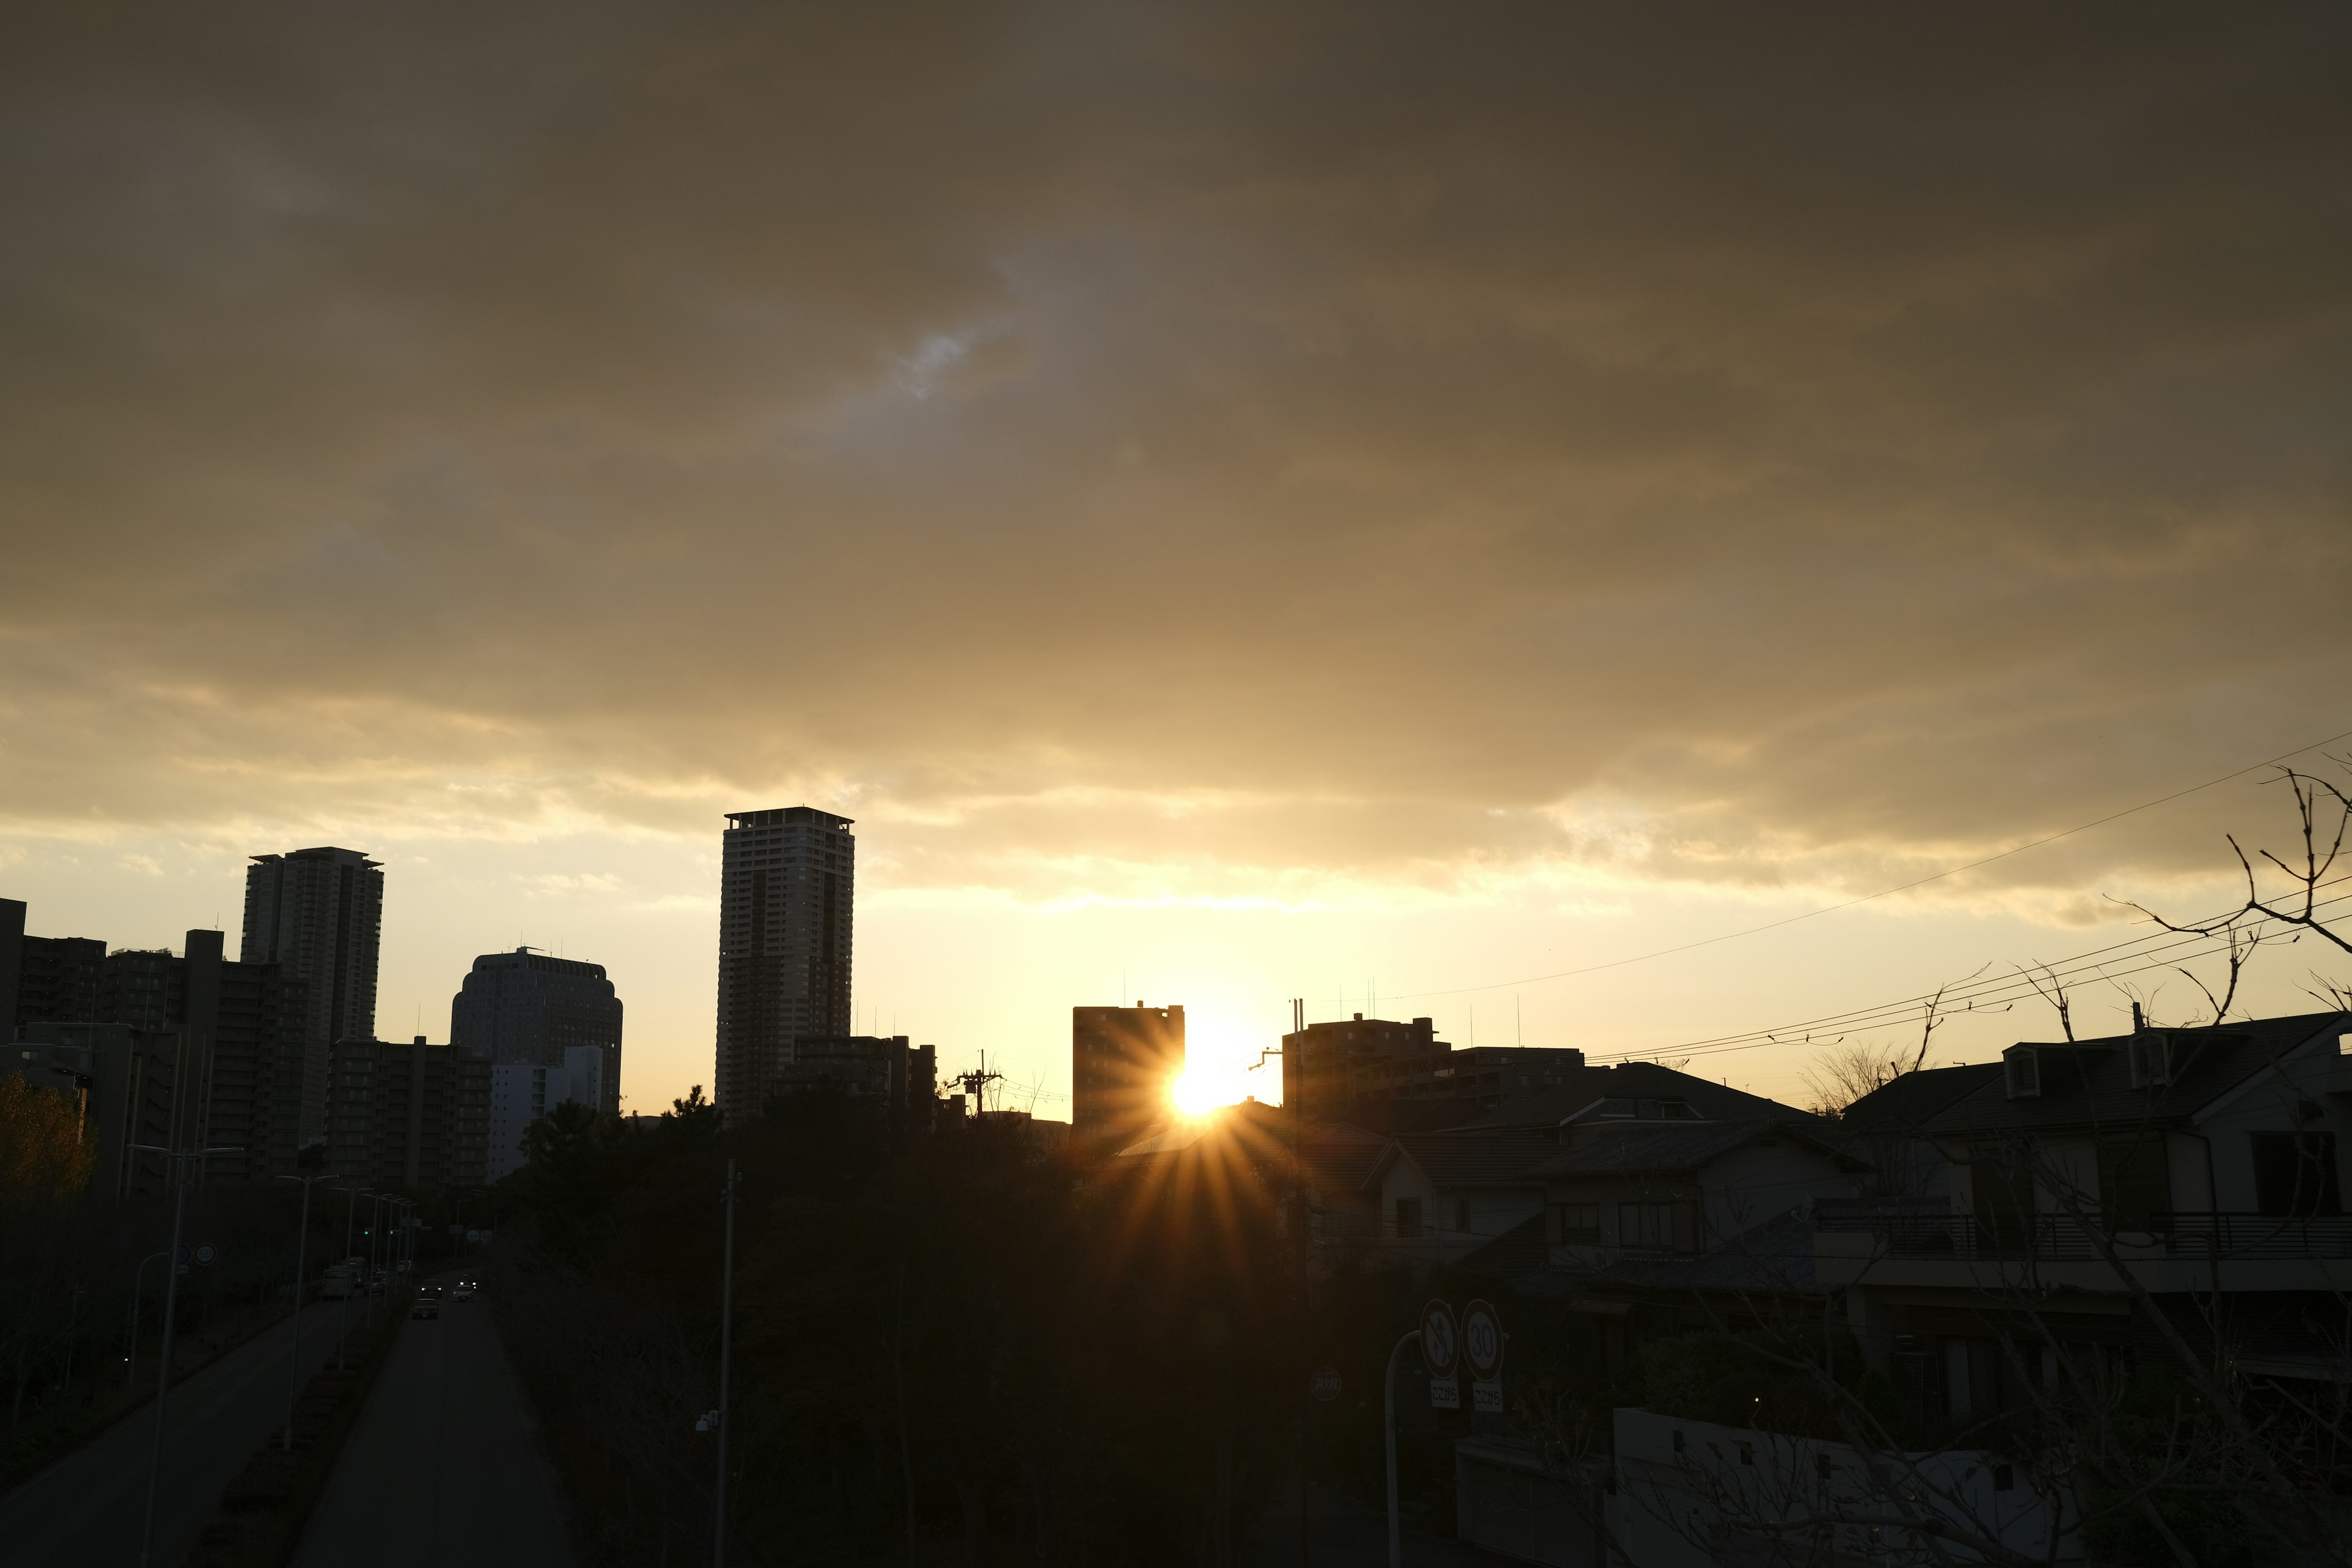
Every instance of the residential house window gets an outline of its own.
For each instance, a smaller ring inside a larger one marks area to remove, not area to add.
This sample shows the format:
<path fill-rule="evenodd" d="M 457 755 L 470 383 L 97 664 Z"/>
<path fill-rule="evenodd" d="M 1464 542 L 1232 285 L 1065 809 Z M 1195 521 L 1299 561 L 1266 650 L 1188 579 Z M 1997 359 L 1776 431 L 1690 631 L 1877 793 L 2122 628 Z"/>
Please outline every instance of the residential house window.
<path fill-rule="evenodd" d="M 2098 1145 L 2098 1175 L 2102 1211 L 2107 1226 L 2116 1231 L 2157 1232 L 2169 1229 L 2171 1201 L 2168 1166 L 2162 1133 L 2147 1131 L 2138 1134 L 2104 1138 Z"/>
<path fill-rule="evenodd" d="M 1422 1236 L 1422 1205 L 1420 1198 L 1398 1198 L 1395 1204 L 1395 1216 L 1396 1233 L 1400 1238 L 1412 1239 Z"/>
<path fill-rule="evenodd" d="M 1599 1245 L 1601 1241 L 1601 1206 L 1597 1204 L 1561 1204 L 1553 1205 L 1556 1243 L 1565 1245 Z"/>
<path fill-rule="evenodd" d="M 2342 1213 L 2333 1132 L 2254 1132 L 2250 1134 L 2259 1213 L 2268 1216 L 2305 1216 Z"/>
<path fill-rule="evenodd" d="M 1619 1204 L 1619 1245 L 1623 1247 L 1645 1250 L 1696 1251 L 1695 1222 L 1690 1204 L 1638 1202 Z"/>
<path fill-rule="evenodd" d="M 1972 1151 L 1970 1167 L 1971 1205 L 1980 1245 L 2012 1249 L 2025 1246 L 2033 1235 L 2035 1214 L 2034 1186 L 2025 1148 L 2021 1145 L 1990 1142 L 1979 1145 Z"/>

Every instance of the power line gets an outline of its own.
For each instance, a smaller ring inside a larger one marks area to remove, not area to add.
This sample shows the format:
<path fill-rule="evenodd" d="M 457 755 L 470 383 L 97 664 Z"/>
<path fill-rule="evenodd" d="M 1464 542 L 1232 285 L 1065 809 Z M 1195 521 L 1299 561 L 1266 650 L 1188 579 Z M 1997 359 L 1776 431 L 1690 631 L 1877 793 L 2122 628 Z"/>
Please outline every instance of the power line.
<path fill-rule="evenodd" d="M 2173 793 L 1981 858 L 1866 895 L 1752 927 L 1603 963 L 1523 979 L 1392 996 L 1391 1001 L 1466 994 L 1577 976 L 1634 964 L 1760 933 L 1864 904 L 1996 862 L 2204 791 L 2351 737 L 2350 730 Z"/>
<path fill-rule="evenodd" d="M 1826 1021 L 1818 1020 L 1604 1058 L 1608 1062 L 1646 1060 L 1671 1054 L 1692 1057 L 1728 1054 L 1772 1045 L 1806 1045 L 1825 1035 L 1833 1037 L 1819 1043 L 1831 1044 L 1849 1034 L 1926 1020 L 1929 998 L 1923 997 L 1878 1011 L 1836 1016 Z M 2112 962 L 2134 962 L 2136 966 L 2110 973 L 2106 965 L 2069 959 L 2045 972 L 2062 980 L 2091 971 L 2094 981 L 2111 981 L 2159 969 L 2176 968 L 2182 960 L 2226 953 L 2228 942 L 2191 936 Z M 1936 1005 L 1941 1015 L 2008 1010 L 2009 1005 L 2036 994 L 2028 980 L 2011 976 L 1977 993 L 1948 993 Z M 2344 894 L 2314 906 L 2321 909 L 2352 901 L 2352 894 Z M 2258 931 L 2273 922 L 2258 921 L 2239 929 Z M 2350 910 L 2323 925 L 2352 917 Z M 2178 952 L 2181 947 L 2196 947 L 2196 952 Z M 2114 950 L 2096 950 L 2085 959 Z"/>

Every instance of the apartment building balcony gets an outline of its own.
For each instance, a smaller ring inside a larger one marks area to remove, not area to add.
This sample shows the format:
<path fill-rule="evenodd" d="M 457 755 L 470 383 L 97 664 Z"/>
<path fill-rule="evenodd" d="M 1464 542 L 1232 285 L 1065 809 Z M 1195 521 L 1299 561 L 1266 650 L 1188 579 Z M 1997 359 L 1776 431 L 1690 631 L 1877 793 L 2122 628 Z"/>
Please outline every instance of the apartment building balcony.
<path fill-rule="evenodd" d="M 2126 1289 L 2120 1268 L 2150 1291 L 2342 1289 L 2352 1287 L 2352 1215 L 2288 1216 L 2220 1211 L 2168 1211 L 2110 1225 L 2062 1215 L 1981 1217 L 1927 1205 L 1824 1205 L 1814 1215 L 1815 1259 L 1824 1283 L 1999 1287 L 2020 1285 L 2110 1291 Z"/>

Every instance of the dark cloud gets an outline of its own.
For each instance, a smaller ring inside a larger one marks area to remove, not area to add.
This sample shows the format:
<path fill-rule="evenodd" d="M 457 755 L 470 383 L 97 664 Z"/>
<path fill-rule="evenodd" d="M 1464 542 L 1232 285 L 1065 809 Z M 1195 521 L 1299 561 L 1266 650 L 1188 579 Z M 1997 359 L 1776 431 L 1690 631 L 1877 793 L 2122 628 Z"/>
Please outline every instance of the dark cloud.
<path fill-rule="evenodd" d="M 550 816 L 704 832 L 713 805 L 800 788 L 940 826 L 905 874 L 1001 880 L 1019 855 L 1417 877 L 1595 858 L 1698 879 L 1869 874 L 2057 826 L 2341 725 L 2352 322 L 2348 25 L 2332 7 L 2212 13 L 1557 7 L 707 6 L 16 14 L 0 42 L 0 721 L 8 815 L 20 829 L 300 816 L 510 825 Z"/>

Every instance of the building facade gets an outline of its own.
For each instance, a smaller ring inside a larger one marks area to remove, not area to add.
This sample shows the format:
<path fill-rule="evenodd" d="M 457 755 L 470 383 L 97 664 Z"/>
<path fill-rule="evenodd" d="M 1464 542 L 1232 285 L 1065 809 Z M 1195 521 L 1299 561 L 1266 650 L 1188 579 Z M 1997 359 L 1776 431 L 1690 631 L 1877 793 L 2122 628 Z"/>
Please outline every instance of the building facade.
<path fill-rule="evenodd" d="M 1185 1069 L 1186 1049 L 1184 1008 L 1180 1005 L 1151 1008 L 1139 1000 L 1135 1006 L 1076 1006 L 1073 1008 L 1073 1138 L 1084 1142 L 1125 1142 L 1143 1136 L 1170 1117 L 1171 1087 Z"/>
<path fill-rule="evenodd" d="M 405 1045 L 367 1040 L 337 1042 L 331 1054 L 328 1167 L 365 1183 L 414 1188 L 477 1185 L 486 1181 L 492 1064 L 486 1058 L 451 1047 L 431 1045 L 421 1036 Z"/>
<path fill-rule="evenodd" d="M 785 1094 L 835 1091 L 867 1104 L 879 1105 L 890 1128 L 900 1132 L 929 1131 L 937 1095 L 937 1051 L 932 1044 L 910 1045 L 908 1037 L 801 1036 L 794 1040 L 791 1060 L 780 1068 L 772 1091 Z"/>
<path fill-rule="evenodd" d="M 305 1073 L 299 1138 L 306 1146 L 325 1137 L 329 1047 L 338 1040 L 371 1041 L 373 1037 L 383 883 L 380 864 L 358 852 L 333 847 L 254 857 L 247 872 L 240 958 L 247 963 L 278 963 L 288 976 L 306 983 Z"/>
<path fill-rule="evenodd" d="M 1423 1016 L 1406 1022 L 1366 1018 L 1360 1013 L 1349 1020 L 1308 1023 L 1283 1037 L 1284 1104 L 1309 1121 L 1327 1121 L 1351 1104 L 1369 1100 L 1447 1100 L 1489 1110 L 1507 1101 L 1538 1094 L 1567 1081 L 1586 1065 L 1583 1051 L 1572 1048 L 1488 1047 L 1458 1050 L 1434 1036 L 1433 1020 Z"/>
<path fill-rule="evenodd" d="M 99 996 L 106 953 L 105 942 L 97 939 L 24 937 L 20 939 L 16 991 L 11 1021 L 19 1025 L 45 1022 L 91 1022 L 100 1020 Z"/>
<path fill-rule="evenodd" d="M 615 1058 L 599 1047 L 576 1045 L 565 1047 L 559 1066 L 529 1060 L 493 1061 L 490 1066 L 486 1181 L 495 1182 L 524 1165 L 523 1137 L 530 1125 L 562 1104 L 575 1103 L 598 1110 L 617 1100 L 617 1091 L 606 1079 L 606 1068 Z"/>
<path fill-rule="evenodd" d="M 90 982 L 73 987 L 82 1017 L 47 1016 L 20 1022 L 17 1037 L 60 1048 L 71 1032 L 87 1068 L 55 1057 L 56 1088 L 71 1079 L 85 1100 L 85 1126 L 112 1126 L 121 1117 L 145 1120 L 150 1100 L 163 1106 L 155 1136 L 170 1147 L 211 1146 L 234 1151 L 205 1163 L 205 1179 L 251 1179 L 295 1172 L 305 1066 L 306 987 L 274 965 L 226 962 L 221 931 L 188 931 L 184 950 L 128 950 L 106 955 L 94 966 L 81 966 L 79 948 L 102 949 L 95 941 L 56 939 L 46 943 L 50 956 L 69 942 L 75 973 L 88 973 Z M 34 1010 L 47 1012 L 58 989 L 52 985 L 30 998 Z M 138 1183 L 115 1181 L 111 1190 L 132 1191 Z"/>
<path fill-rule="evenodd" d="M 778 1086 L 796 1037 L 848 1037 L 852 1029 L 851 1002 L 855 848 L 850 819 L 804 806 L 727 814 L 730 826 L 723 835 L 715 1101 L 728 1116 L 755 1115 Z"/>
<path fill-rule="evenodd" d="M 527 948 L 478 957 L 452 1003 L 450 1043 L 503 1065 L 524 1065 L 571 1072 L 574 1050 L 590 1049 L 603 1058 L 595 1071 L 601 1098 L 590 1102 L 606 1113 L 618 1114 L 623 1006 L 603 966 L 549 955 Z"/>

